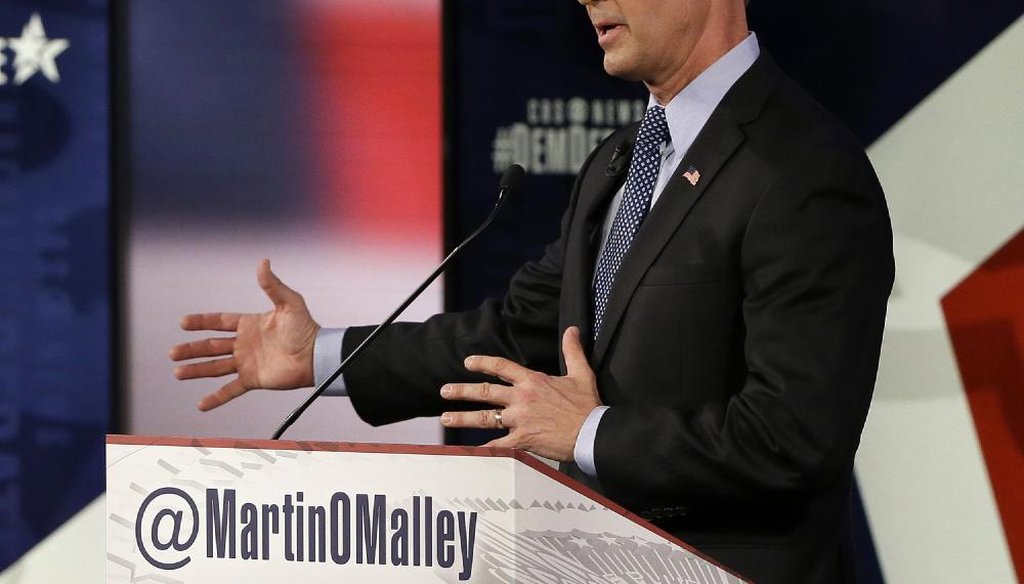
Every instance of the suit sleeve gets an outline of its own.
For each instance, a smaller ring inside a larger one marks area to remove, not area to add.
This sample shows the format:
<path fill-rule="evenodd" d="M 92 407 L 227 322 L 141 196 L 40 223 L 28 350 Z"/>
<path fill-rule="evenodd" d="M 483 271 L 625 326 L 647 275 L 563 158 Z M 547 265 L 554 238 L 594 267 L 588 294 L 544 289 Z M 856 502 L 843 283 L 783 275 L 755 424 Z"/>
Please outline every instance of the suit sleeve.
<path fill-rule="evenodd" d="M 436 315 L 422 323 L 395 323 L 345 372 L 345 381 L 355 409 L 362 419 L 375 426 L 420 416 L 433 416 L 450 409 L 480 409 L 477 403 L 454 404 L 439 397 L 439 389 L 445 383 L 479 381 L 492 378 L 467 372 L 463 365 L 464 357 L 475 354 L 502 356 L 535 370 L 558 375 L 560 363 L 559 305 L 565 244 L 580 189 L 579 177 L 573 188 L 569 205 L 562 219 L 560 238 L 547 247 L 541 259 L 526 264 L 513 276 L 503 301 L 489 299 L 475 310 Z M 372 327 L 353 327 L 346 332 L 342 350 L 346 356 L 372 331 Z M 599 151 L 611 141 L 611 136 L 588 157 L 579 176 L 583 176 Z"/>
<path fill-rule="evenodd" d="M 637 404 L 610 407 L 599 425 L 595 447 L 598 478 L 610 497 L 636 509 L 779 501 L 827 488 L 850 470 L 875 381 L 887 300 L 893 280 L 892 236 L 884 198 L 866 159 L 862 153 L 854 165 L 838 156 L 826 160 L 812 172 L 796 168 L 780 171 L 755 206 L 742 241 L 739 264 L 742 273 L 745 379 L 741 388 L 726 401 L 679 408 Z"/>

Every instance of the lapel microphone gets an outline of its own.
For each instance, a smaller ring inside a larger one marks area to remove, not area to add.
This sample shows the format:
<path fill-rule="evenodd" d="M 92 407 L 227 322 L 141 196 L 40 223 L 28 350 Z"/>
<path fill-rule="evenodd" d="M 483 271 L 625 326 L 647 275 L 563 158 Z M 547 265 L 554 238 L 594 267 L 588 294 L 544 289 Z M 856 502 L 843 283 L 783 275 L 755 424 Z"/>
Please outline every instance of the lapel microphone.
<path fill-rule="evenodd" d="M 324 381 L 320 383 L 306 400 L 288 416 L 273 435 L 271 440 L 278 440 L 287 429 L 291 427 L 308 408 L 342 373 L 351 361 L 357 357 L 414 301 L 419 297 L 422 293 L 445 269 L 452 260 L 472 241 L 490 225 L 513 192 L 518 190 L 526 171 L 519 164 L 512 164 L 506 168 L 501 177 L 498 198 L 488 216 L 475 230 L 453 249 L 418 288 L 404 301 L 358 345 Z"/>
<path fill-rule="evenodd" d="M 634 144 L 633 141 L 627 138 L 615 148 L 608 165 L 605 170 L 605 175 L 609 177 L 618 176 L 627 169 L 630 161 Z"/>

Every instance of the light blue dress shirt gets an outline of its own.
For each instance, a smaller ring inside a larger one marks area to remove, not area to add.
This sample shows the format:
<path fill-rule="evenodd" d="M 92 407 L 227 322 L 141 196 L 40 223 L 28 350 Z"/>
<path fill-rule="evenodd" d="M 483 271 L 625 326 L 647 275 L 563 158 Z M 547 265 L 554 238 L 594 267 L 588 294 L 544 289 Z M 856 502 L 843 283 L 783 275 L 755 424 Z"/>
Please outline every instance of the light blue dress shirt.
<path fill-rule="evenodd" d="M 747 38 L 719 59 L 688 85 L 665 106 L 671 141 L 662 146 L 662 161 L 651 204 L 651 213 L 657 212 L 655 205 L 669 180 L 692 144 L 726 94 L 736 82 L 753 64 L 760 55 L 760 48 L 755 33 L 750 33 Z M 314 346 L 314 371 L 317 384 L 327 378 L 339 364 L 345 328 L 339 329 L 321 329 Z M 574 450 L 575 461 L 582 471 L 591 476 L 597 475 L 594 457 L 594 446 L 600 419 L 609 406 L 599 406 L 588 415 L 577 437 Z M 604 222 L 600 247 L 602 251 L 609 236 L 613 219 L 624 195 L 621 188 L 614 197 Z M 325 391 L 327 395 L 347 395 L 342 375 Z M 657 103 L 651 95 L 648 107 Z"/>

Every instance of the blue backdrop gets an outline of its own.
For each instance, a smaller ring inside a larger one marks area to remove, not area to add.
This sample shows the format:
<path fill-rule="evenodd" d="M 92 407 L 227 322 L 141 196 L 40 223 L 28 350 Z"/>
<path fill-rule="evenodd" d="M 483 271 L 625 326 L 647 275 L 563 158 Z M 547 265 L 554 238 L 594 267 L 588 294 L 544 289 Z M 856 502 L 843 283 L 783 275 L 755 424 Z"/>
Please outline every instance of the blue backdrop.
<path fill-rule="evenodd" d="M 111 281 L 108 5 L 106 1 L 4 1 L 0 6 L 0 274 L 0 554 L 0 567 L 5 567 L 103 491 L 103 437 L 108 428 L 111 386 Z"/>

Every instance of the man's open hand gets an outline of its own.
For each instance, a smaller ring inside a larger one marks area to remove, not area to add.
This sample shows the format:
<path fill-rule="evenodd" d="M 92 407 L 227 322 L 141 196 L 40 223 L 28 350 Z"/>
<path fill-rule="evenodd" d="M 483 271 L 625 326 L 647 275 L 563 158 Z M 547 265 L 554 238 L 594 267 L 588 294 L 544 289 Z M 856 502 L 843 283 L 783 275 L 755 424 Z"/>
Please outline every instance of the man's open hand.
<path fill-rule="evenodd" d="M 174 375 L 181 380 L 238 374 L 217 391 L 202 398 L 196 406 L 203 412 L 217 407 L 252 389 L 291 389 L 313 385 L 313 348 L 319 326 L 312 318 L 301 295 L 284 284 L 271 270 L 269 260 L 263 260 L 258 267 L 257 282 L 275 306 L 268 312 L 260 314 L 214 313 L 186 315 L 181 322 L 181 328 L 190 331 L 220 331 L 237 333 L 232 337 L 213 337 L 174 346 L 169 353 L 173 361 L 214 358 L 199 362 L 181 365 L 175 368 Z"/>
<path fill-rule="evenodd" d="M 444 426 L 465 428 L 508 429 L 509 434 L 492 441 L 485 446 L 520 448 L 554 460 L 571 461 L 577 436 L 584 421 L 593 409 L 601 404 L 594 375 L 580 342 L 578 327 L 569 327 L 563 335 L 562 346 L 567 372 L 566 376 L 550 376 L 530 369 L 504 358 L 489 356 L 469 356 L 465 361 L 467 370 L 493 375 L 511 386 L 486 383 L 462 384 L 447 384 L 440 390 L 444 399 L 470 401 L 493 404 L 496 408 L 470 412 L 445 412 L 441 419 Z"/>

